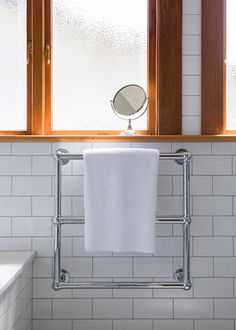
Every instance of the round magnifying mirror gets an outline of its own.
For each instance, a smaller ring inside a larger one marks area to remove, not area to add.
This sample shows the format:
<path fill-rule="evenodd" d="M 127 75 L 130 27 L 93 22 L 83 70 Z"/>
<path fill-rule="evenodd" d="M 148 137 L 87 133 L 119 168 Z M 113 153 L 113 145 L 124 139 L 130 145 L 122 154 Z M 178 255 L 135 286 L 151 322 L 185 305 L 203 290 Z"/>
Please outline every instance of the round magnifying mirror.
<path fill-rule="evenodd" d="M 115 113 L 119 118 L 128 120 L 129 123 L 126 131 L 121 134 L 129 135 L 138 134 L 132 129 L 131 120 L 136 119 L 140 117 L 144 114 L 147 109 L 147 106 L 149 101 L 149 97 L 147 97 L 145 90 L 140 86 L 135 84 L 131 84 L 123 87 L 117 92 L 111 102 L 112 108 Z"/>

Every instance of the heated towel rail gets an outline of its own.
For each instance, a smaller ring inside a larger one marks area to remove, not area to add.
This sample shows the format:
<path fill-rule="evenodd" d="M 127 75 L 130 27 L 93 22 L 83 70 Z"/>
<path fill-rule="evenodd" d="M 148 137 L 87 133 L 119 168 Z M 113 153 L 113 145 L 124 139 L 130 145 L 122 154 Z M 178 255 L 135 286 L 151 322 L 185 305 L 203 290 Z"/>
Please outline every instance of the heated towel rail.
<path fill-rule="evenodd" d="M 144 281 L 140 282 L 74 282 L 70 281 L 69 275 L 68 271 L 61 268 L 61 226 L 69 224 L 84 224 L 84 217 L 72 217 L 62 216 L 61 207 L 61 184 L 62 166 L 73 160 L 83 160 L 83 154 L 73 154 L 63 149 L 56 151 L 55 158 L 55 206 L 56 214 L 54 218 L 54 259 L 53 282 L 52 286 L 54 290 L 67 289 L 99 289 L 103 289 L 107 288 L 112 289 L 129 289 L 142 288 L 146 289 L 169 288 L 181 288 L 187 290 L 191 289 L 190 272 L 190 196 L 190 168 L 191 154 L 182 148 L 174 153 L 160 153 L 160 160 L 172 160 L 183 166 L 183 216 L 168 216 L 156 217 L 156 222 L 159 223 L 179 224 L 183 226 L 183 263 L 182 268 L 176 270 L 173 281 L 149 282 Z"/>

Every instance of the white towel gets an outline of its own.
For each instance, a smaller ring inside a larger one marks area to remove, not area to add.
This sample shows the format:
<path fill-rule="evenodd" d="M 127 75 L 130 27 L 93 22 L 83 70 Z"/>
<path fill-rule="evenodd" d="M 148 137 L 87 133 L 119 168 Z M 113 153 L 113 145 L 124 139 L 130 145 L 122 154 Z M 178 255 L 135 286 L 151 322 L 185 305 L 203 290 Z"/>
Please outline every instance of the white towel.
<path fill-rule="evenodd" d="M 142 252 L 149 253 L 155 253 L 155 222 L 157 202 L 157 179 L 159 156 L 159 150 L 150 149 L 126 148 L 113 148 L 111 149 L 93 149 L 85 150 L 83 154 L 84 158 L 84 189 L 85 221 L 85 250 L 90 251 Z"/>

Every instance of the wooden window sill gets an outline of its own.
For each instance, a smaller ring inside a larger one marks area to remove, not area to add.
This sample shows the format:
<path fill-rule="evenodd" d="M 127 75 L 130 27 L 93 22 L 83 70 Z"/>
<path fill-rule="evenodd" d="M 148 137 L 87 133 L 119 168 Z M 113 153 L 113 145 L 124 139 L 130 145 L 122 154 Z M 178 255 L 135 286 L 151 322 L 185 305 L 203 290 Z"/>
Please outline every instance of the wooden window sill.
<path fill-rule="evenodd" d="M 230 134 L 226 135 L 139 135 L 135 136 L 107 135 L 58 135 L 4 135 L 0 136 L 0 142 L 54 142 L 58 141 L 65 142 L 85 142 L 94 141 L 117 142 L 170 142 L 174 141 L 187 142 L 195 142 L 228 141 L 236 141 L 236 134 L 228 135 Z"/>

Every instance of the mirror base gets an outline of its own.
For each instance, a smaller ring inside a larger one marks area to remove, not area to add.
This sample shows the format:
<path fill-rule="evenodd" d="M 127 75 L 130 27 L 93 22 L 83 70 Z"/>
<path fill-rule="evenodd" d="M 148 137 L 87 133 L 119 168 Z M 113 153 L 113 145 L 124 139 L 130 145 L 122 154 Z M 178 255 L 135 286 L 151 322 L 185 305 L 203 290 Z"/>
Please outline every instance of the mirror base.
<path fill-rule="evenodd" d="M 131 129 L 128 129 L 123 132 L 119 134 L 122 135 L 127 135 L 125 136 L 130 135 L 128 136 L 133 135 L 137 135 L 139 134 L 135 131 Z"/>

